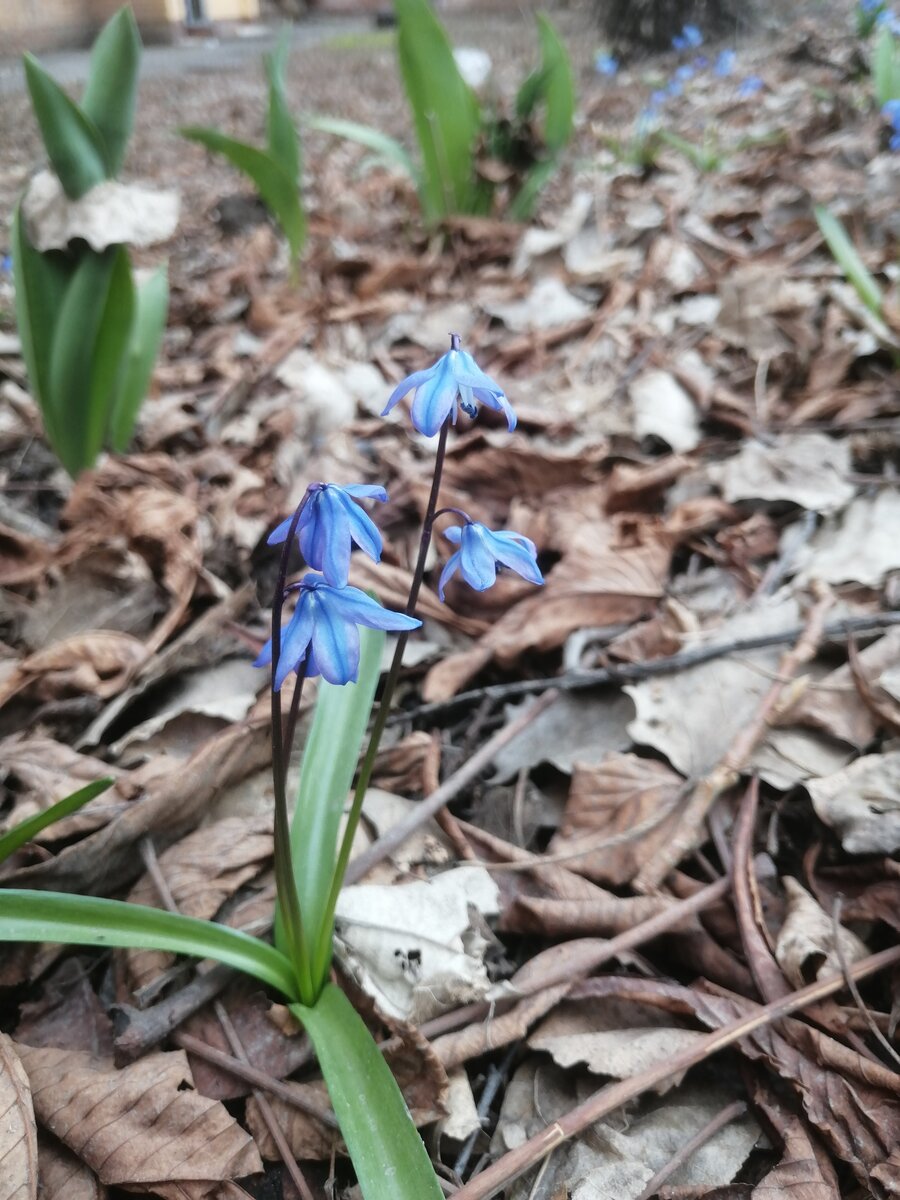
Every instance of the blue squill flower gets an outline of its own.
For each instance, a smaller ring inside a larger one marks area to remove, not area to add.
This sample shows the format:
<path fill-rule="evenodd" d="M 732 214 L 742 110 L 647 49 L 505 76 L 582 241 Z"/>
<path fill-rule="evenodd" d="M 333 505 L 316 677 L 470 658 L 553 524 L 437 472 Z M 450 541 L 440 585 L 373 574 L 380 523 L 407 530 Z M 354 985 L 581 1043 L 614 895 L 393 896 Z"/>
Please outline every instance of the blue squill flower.
<path fill-rule="evenodd" d="M 528 581 L 538 585 L 545 582 L 536 562 L 536 549 L 534 543 L 522 535 L 509 530 L 491 531 L 479 522 L 469 522 L 462 526 L 453 526 L 444 535 L 459 548 L 445 564 L 440 577 L 438 591 L 440 599 L 444 600 L 444 589 L 450 578 L 458 571 L 466 582 L 477 591 L 483 591 L 492 586 L 496 579 L 498 565 L 512 569 Z"/>
<path fill-rule="evenodd" d="M 742 99 L 747 99 L 751 98 L 760 92 L 765 85 L 763 80 L 757 76 L 749 76 L 740 83 L 737 90 L 738 97 Z"/>
<path fill-rule="evenodd" d="M 341 485 L 318 483 L 310 486 L 296 529 L 300 550 L 306 563 L 315 570 L 322 571 L 328 584 L 335 588 L 347 584 L 353 542 L 376 562 L 380 562 L 382 547 L 381 534 L 366 513 L 353 500 L 367 498 L 386 501 L 388 497 L 384 487 L 364 485 Z M 285 542 L 293 518 L 287 518 L 267 538 L 269 546 Z"/>
<path fill-rule="evenodd" d="M 673 48 L 680 52 L 690 49 L 695 49 L 703 44 L 703 36 L 699 28 L 691 24 L 684 25 L 680 35 L 676 35 L 672 40 Z"/>
<path fill-rule="evenodd" d="M 597 73 L 609 77 L 616 76 L 619 67 L 618 60 L 610 54 L 601 52 L 596 55 L 595 62 L 595 69 Z"/>
<path fill-rule="evenodd" d="M 307 679 L 321 674 L 328 683 L 340 685 L 356 681 L 359 669 L 360 643 L 358 626 L 391 631 L 409 631 L 422 625 L 418 619 L 386 609 L 360 589 L 351 586 L 331 587 L 320 574 L 308 573 L 297 586 L 298 598 L 296 607 L 282 634 L 280 653 L 273 683 L 276 690 L 280 690 L 288 674 L 302 665 Z M 272 662 L 272 643 L 269 639 L 254 665 L 265 666 Z"/>
<path fill-rule="evenodd" d="M 692 80 L 696 72 L 694 66 L 690 64 L 685 64 L 677 68 L 674 78 L 683 84 Z"/>
<path fill-rule="evenodd" d="M 893 131 L 889 142 L 889 146 L 892 151 L 900 150 L 900 99 L 894 99 L 885 103 L 882 108 L 881 113 L 889 122 Z"/>
<path fill-rule="evenodd" d="M 669 93 L 668 89 L 656 89 L 650 94 L 649 105 L 651 111 L 664 106 L 669 97 Z"/>
<path fill-rule="evenodd" d="M 13 264 L 11 255 L 6 254 L 0 260 L 0 273 L 5 274 L 11 273 Z"/>
<path fill-rule="evenodd" d="M 714 74 L 719 77 L 727 77 L 733 74 L 737 57 L 735 51 L 731 49 L 726 49 L 721 51 L 717 57 L 714 67 Z"/>
<path fill-rule="evenodd" d="M 426 437 L 435 436 L 450 417 L 456 423 L 457 404 L 470 416 L 474 417 L 477 411 L 476 402 L 505 414 L 510 432 L 516 427 L 516 417 L 508 400 L 500 386 L 480 369 L 472 356 L 459 348 L 459 337 L 451 334 L 451 349 L 430 368 L 410 374 L 394 389 L 382 414 L 386 415 L 399 401 L 413 392 L 412 415 L 413 426 Z"/>

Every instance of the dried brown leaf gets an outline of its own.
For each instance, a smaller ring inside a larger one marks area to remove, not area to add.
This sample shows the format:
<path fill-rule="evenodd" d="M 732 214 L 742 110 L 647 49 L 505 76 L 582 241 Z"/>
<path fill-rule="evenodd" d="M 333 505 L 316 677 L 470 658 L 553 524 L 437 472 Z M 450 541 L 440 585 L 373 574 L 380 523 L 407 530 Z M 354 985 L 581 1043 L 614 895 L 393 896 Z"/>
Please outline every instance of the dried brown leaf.
<path fill-rule="evenodd" d="M 94 1172 L 62 1143 L 48 1134 L 41 1133 L 38 1138 L 39 1152 L 39 1200 L 104 1200 L 108 1191 L 98 1180 Z"/>
<path fill-rule="evenodd" d="M 38 1192 L 38 1157 L 36 1125 L 29 1079 L 17 1053 L 15 1045 L 8 1036 L 0 1032 L 0 1200 L 36 1200 Z"/>
<path fill-rule="evenodd" d="M 219 1103 L 199 1096 L 194 1090 L 184 1052 L 152 1054 L 121 1070 L 86 1053 L 18 1045 L 17 1049 L 31 1084 L 36 1114 L 41 1123 L 89 1165 L 104 1183 L 160 1192 L 164 1187 L 185 1188 L 192 1197 L 209 1196 L 219 1181 L 237 1178 L 263 1169 L 254 1143 Z"/>

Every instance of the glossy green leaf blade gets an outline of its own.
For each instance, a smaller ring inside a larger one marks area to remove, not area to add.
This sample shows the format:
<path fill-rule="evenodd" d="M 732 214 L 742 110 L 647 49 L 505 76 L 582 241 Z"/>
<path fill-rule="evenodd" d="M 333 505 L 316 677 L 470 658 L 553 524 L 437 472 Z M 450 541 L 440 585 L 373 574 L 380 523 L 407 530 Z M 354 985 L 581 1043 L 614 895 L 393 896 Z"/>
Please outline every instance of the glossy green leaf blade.
<path fill-rule="evenodd" d="M 17 206 L 13 216 L 10 238 L 14 274 L 16 320 L 31 391 L 42 413 L 47 438 L 58 454 L 58 437 L 51 397 L 49 374 L 53 330 L 73 272 L 72 259 L 60 252 L 41 253 L 33 247 L 28 238 L 21 207 Z"/>
<path fill-rule="evenodd" d="M 341 686 L 320 682 L 312 725 L 304 749 L 298 795 L 291 831 L 291 852 L 302 917 L 313 947 L 319 944 L 325 932 L 322 927 L 333 877 L 339 826 L 358 762 L 377 686 L 385 637 L 383 632 L 360 627 L 360 668 L 357 682 Z"/>
<path fill-rule="evenodd" d="M 402 76 L 412 112 L 423 161 L 422 195 L 424 214 L 429 221 L 439 219 L 451 213 L 475 211 L 477 193 L 473 157 L 481 120 L 480 106 L 474 93 L 464 80 L 455 61 L 447 35 L 428 0 L 394 0 L 398 24 L 397 47 Z"/>
<path fill-rule="evenodd" d="M 541 73 L 545 78 L 542 91 L 546 106 L 543 134 L 545 144 L 552 153 L 557 154 L 570 140 L 574 126 L 575 102 L 575 83 L 570 60 L 567 52 L 549 18 L 542 12 L 536 16 L 542 59 Z"/>
<path fill-rule="evenodd" d="M 218 960 L 273 987 L 290 999 L 297 995 L 293 971 L 289 961 L 275 948 L 249 935 L 219 924 L 116 900 L 59 893 L 0 888 L 0 940 L 165 950 L 173 953 Z"/>
<path fill-rule="evenodd" d="M 124 453 L 130 440 L 140 406 L 148 389 L 159 347 L 165 327 L 168 308 L 168 284 L 166 268 L 161 267 L 135 291 L 134 315 L 122 373 L 109 422 L 109 445 L 116 453 Z"/>
<path fill-rule="evenodd" d="M 404 146 L 396 139 L 372 127 L 354 121 L 327 117 L 311 117 L 306 122 L 309 128 L 322 132 L 329 133 L 354 141 L 372 150 L 382 159 L 399 167 L 419 184 L 421 180 L 421 174 L 412 158 Z"/>
<path fill-rule="evenodd" d="M 111 787 L 114 781 L 112 778 L 105 778 L 88 784 L 60 800 L 46 809 L 19 823 L 0 837 L 0 864 L 24 845 L 33 839 L 46 828 L 77 811 L 94 798 Z"/>
<path fill-rule="evenodd" d="M 77 199 L 109 175 L 102 136 L 95 126 L 31 55 L 26 53 L 23 60 L 27 84 L 33 108 L 49 160 L 66 194 L 73 199 Z"/>
<path fill-rule="evenodd" d="M 128 254 L 123 246 L 118 246 L 115 251 L 112 271 L 92 356 L 85 434 L 85 453 L 91 464 L 96 459 L 108 435 L 111 417 L 124 374 L 129 344 L 132 336 L 136 305 L 135 291 Z"/>
<path fill-rule="evenodd" d="M 882 292 L 877 282 L 863 262 L 847 234 L 842 222 L 826 207 L 817 204 L 814 208 L 816 220 L 831 252 L 847 279 L 853 286 L 863 304 L 875 314 L 880 316 L 882 307 Z"/>
<path fill-rule="evenodd" d="M 210 129 L 198 127 L 181 128 L 182 135 L 203 145 L 213 152 L 220 153 L 252 180 L 264 202 L 278 222 L 287 239 L 294 259 L 298 256 L 305 240 L 306 224 L 297 187 L 282 167 L 265 152 Z"/>
<path fill-rule="evenodd" d="M 290 51 L 290 32 L 285 28 L 271 54 L 265 56 L 265 64 L 269 85 L 267 120 L 267 143 L 270 157 L 280 165 L 294 185 L 299 189 L 301 161 L 299 140 L 297 128 L 288 106 L 285 80 L 288 56 Z"/>
<path fill-rule="evenodd" d="M 118 258 L 116 250 L 110 248 L 100 254 L 87 249 L 79 259 L 60 307 L 56 321 L 50 358 L 48 404 L 51 410 L 57 438 L 56 450 L 65 468 L 74 476 L 92 465 L 97 453 L 90 450 L 96 439 L 96 424 L 90 410 L 94 356 L 114 268 Z"/>
<path fill-rule="evenodd" d="M 136 105 L 141 43 L 137 25 L 131 7 L 126 5 L 117 11 L 107 22 L 96 39 L 91 55 L 88 81 L 81 102 L 81 109 L 99 132 L 103 140 L 109 176 L 117 175 L 122 166 L 128 141 L 132 131 Z"/>
<path fill-rule="evenodd" d="M 398 1085 L 367 1028 L 342 991 L 329 983 L 312 1009 L 292 1003 L 291 1010 L 302 1023 L 312 1043 L 365 1200 L 441 1200 L 443 1194 L 421 1138 L 412 1121 Z"/>
<path fill-rule="evenodd" d="M 877 39 L 872 61 L 872 77 L 873 89 L 880 108 L 890 100 L 900 98 L 900 51 L 896 40 L 888 28 L 882 28 Z"/>

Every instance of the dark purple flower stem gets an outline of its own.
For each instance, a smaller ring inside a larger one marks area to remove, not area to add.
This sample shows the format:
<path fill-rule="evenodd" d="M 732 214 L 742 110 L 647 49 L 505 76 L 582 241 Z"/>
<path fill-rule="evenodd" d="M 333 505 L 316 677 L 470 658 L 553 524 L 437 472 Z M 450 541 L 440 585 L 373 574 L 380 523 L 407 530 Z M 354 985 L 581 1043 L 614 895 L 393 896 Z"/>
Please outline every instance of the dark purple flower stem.
<path fill-rule="evenodd" d="M 365 755 L 360 770 L 349 816 L 342 840 L 316 949 L 313 976 L 313 986 L 320 990 L 326 981 L 331 959 L 334 915 L 338 897 L 349 860 L 352 845 L 361 815 L 364 798 L 370 781 L 380 743 L 390 712 L 392 699 L 399 677 L 403 655 L 410 634 L 404 631 L 399 634 Z M 424 517 L 419 550 L 405 610 L 407 615 L 413 616 L 421 588 L 435 520 L 449 430 L 449 420 L 440 428 L 431 489 Z M 458 335 L 451 335 L 451 348 L 459 348 Z"/>
<path fill-rule="evenodd" d="M 310 495 L 308 491 L 294 513 L 282 550 L 272 609 L 272 672 L 271 705 L 273 785 L 275 798 L 274 811 L 274 861 L 279 912 L 298 979 L 301 1001 L 306 1004 L 314 1003 L 316 996 L 312 983 L 311 966 L 291 859 L 290 840 L 290 821 L 286 791 L 286 778 L 304 678 L 298 671 L 286 732 L 283 723 L 280 690 L 275 683 L 281 649 L 281 627 L 290 554 L 301 515 Z"/>

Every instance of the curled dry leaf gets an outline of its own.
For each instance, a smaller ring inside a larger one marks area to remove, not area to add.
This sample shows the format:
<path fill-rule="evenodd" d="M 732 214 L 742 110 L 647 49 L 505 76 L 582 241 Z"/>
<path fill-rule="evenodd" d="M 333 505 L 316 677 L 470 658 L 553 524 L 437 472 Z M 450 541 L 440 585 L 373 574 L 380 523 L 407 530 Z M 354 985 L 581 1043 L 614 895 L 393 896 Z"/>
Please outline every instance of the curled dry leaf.
<path fill-rule="evenodd" d="M 855 489 L 847 479 L 852 467 L 849 441 L 831 438 L 821 432 L 777 436 L 766 442 L 751 440 L 743 442 L 737 454 L 723 463 L 710 466 L 707 474 L 719 486 L 725 499 L 732 503 L 747 500 L 788 501 L 812 512 L 826 513 L 834 512 L 846 506 L 854 497 Z"/>
<path fill-rule="evenodd" d="M 73 200 L 66 195 L 56 175 L 49 171 L 40 171 L 32 179 L 22 202 L 31 242 L 39 251 L 64 250 L 73 239 L 84 239 L 97 252 L 118 244 L 144 247 L 168 240 L 174 232 L 178 221 L 179 197 L 176 191 L 153 189 L 137 184 L 108 180 L 98 183 L 80 198 Z"/>
<path fill-rule="evenodd" d="M 16 586 L 31 582 L 42 576 L 52 555 L 52 547 L 42 539 L 0 523 L 0 586 L 5 587 Z"/>
<path fill-rule="evenodd" d="M 15 1045 L 7 1035 L 0 1033 L 0 1200 L 36 1200 L 38 1192 L 38 1157 L 37 1134 L 29 1079 L 16 1051 Z"/>
<path fill-rule="evenodd" d="M 41 1123 L 94 1170 L 102 1182 L 174 1197 L 180 1188 L 194 1200 L 213 1195 L 219 1182 L 249 1175 L 263 1168 L 252 1140 L 219 1103 L 200 1096 L 194 1091 L 184 1052 L 154 1053 L 121 1070 L 86 1053 L 18 1045 L 17 1049 L 31 1084 L 36 1114 Z"/>
<path fill-rule="evenodd" d="M 700 442 L 699 416 L 696 406 L 688 393 L 670 373 L 660 370 L 651 370 L 639 375 L 631 384 L 629 390 L 634 413 L 634 427 L 637 437 L 653 435 L 662 439 L 677 453 L 683 453 L 694 449 Z"/>
<path fill-rule="evenodd" d="M 258 874 L 272 854 L 273 842 L 270 817 L 262 816 L 251 819 L 238 817 L 225 818 L 200 828 L 182 838 L 159 856 L 158 865 L 177 909 L 185 915 L 203 919 L 213 918 L 225 900 L 236 892 L 241 885 Z M 174 961 L 174 956 L 160 951 L 131 950 L 126 953 L 132 990 L 136 990 L 153 980 Z M 165 906 L 151 877 L 146 873 L 127 896 L 130 902 L 157 907 Z"/>
<path fill-rule="evenodd" d="M 671 836 L 677 817 L 673 812 L 684 785 L 684 780 L 663 763 L 623 753 L 607 753 L 597 765 L 578 764 L 574 769 L 562 825 L 547 849 L 551 856 L 565 855 L 567 867 L 599 882 L 616 885 L 628 882 Z"/>
<path fill-rule="evenodd" d="M 775 953 L 777 961 L 789 980 L 799 989 L 815 979 L 821 979 L 841 972 L 841 954 L 848 964 L 866 957 L 869 951 L 860 938 L 842 926 L 837 926 L 837 941 L 834 921 L 796 880 L 785 876 L 783 883 L 787 898 L 787 912 L 776 942 Z"/>
<path fill-rule="evenodd" d="M 900 846 L 900 749 L 858 758 L 845 768 L 825 778 L 810 780 L 806 786 L 817 814 L 823 822 L 835 830 L 848 854 L 894 853 Z"/>
<path fill-rule="evenodd" d="M 146 659 L 148 650 L 141 641 L 126 634 L 100 630 L 73 636 L 52 644 L 24 658 L 0 683 L 0 708 L 25 689 L 33 690 L 38 699 L 47 701 L 79 694 L 92 695 L 102 699 L 115 695 L 125 687 Z"/>
<path fill-rule="evenodd" d="M 806 1122 L 770 1090 L 757 1081 L 753 1096 L 755 1108 L 771 1126 L 783 1145 L 781 1160 L 753 1187 L 750 1200 L 784 1200 L 786 1195 L 792 1200 L 840 1200 L 840 1193 L 834 1168 L 819 1139 L 809 1128 Z"/>
<path fill-rule="evenodd" d="M 108 1191 L 99 1181 L 93 1171 L 61 1142 L 49 1135 L 42 1133 L 38 1137 L 39 1155 L 38 1161 L 39 1173 L 39 1200 L 104 1200 Z"/>

